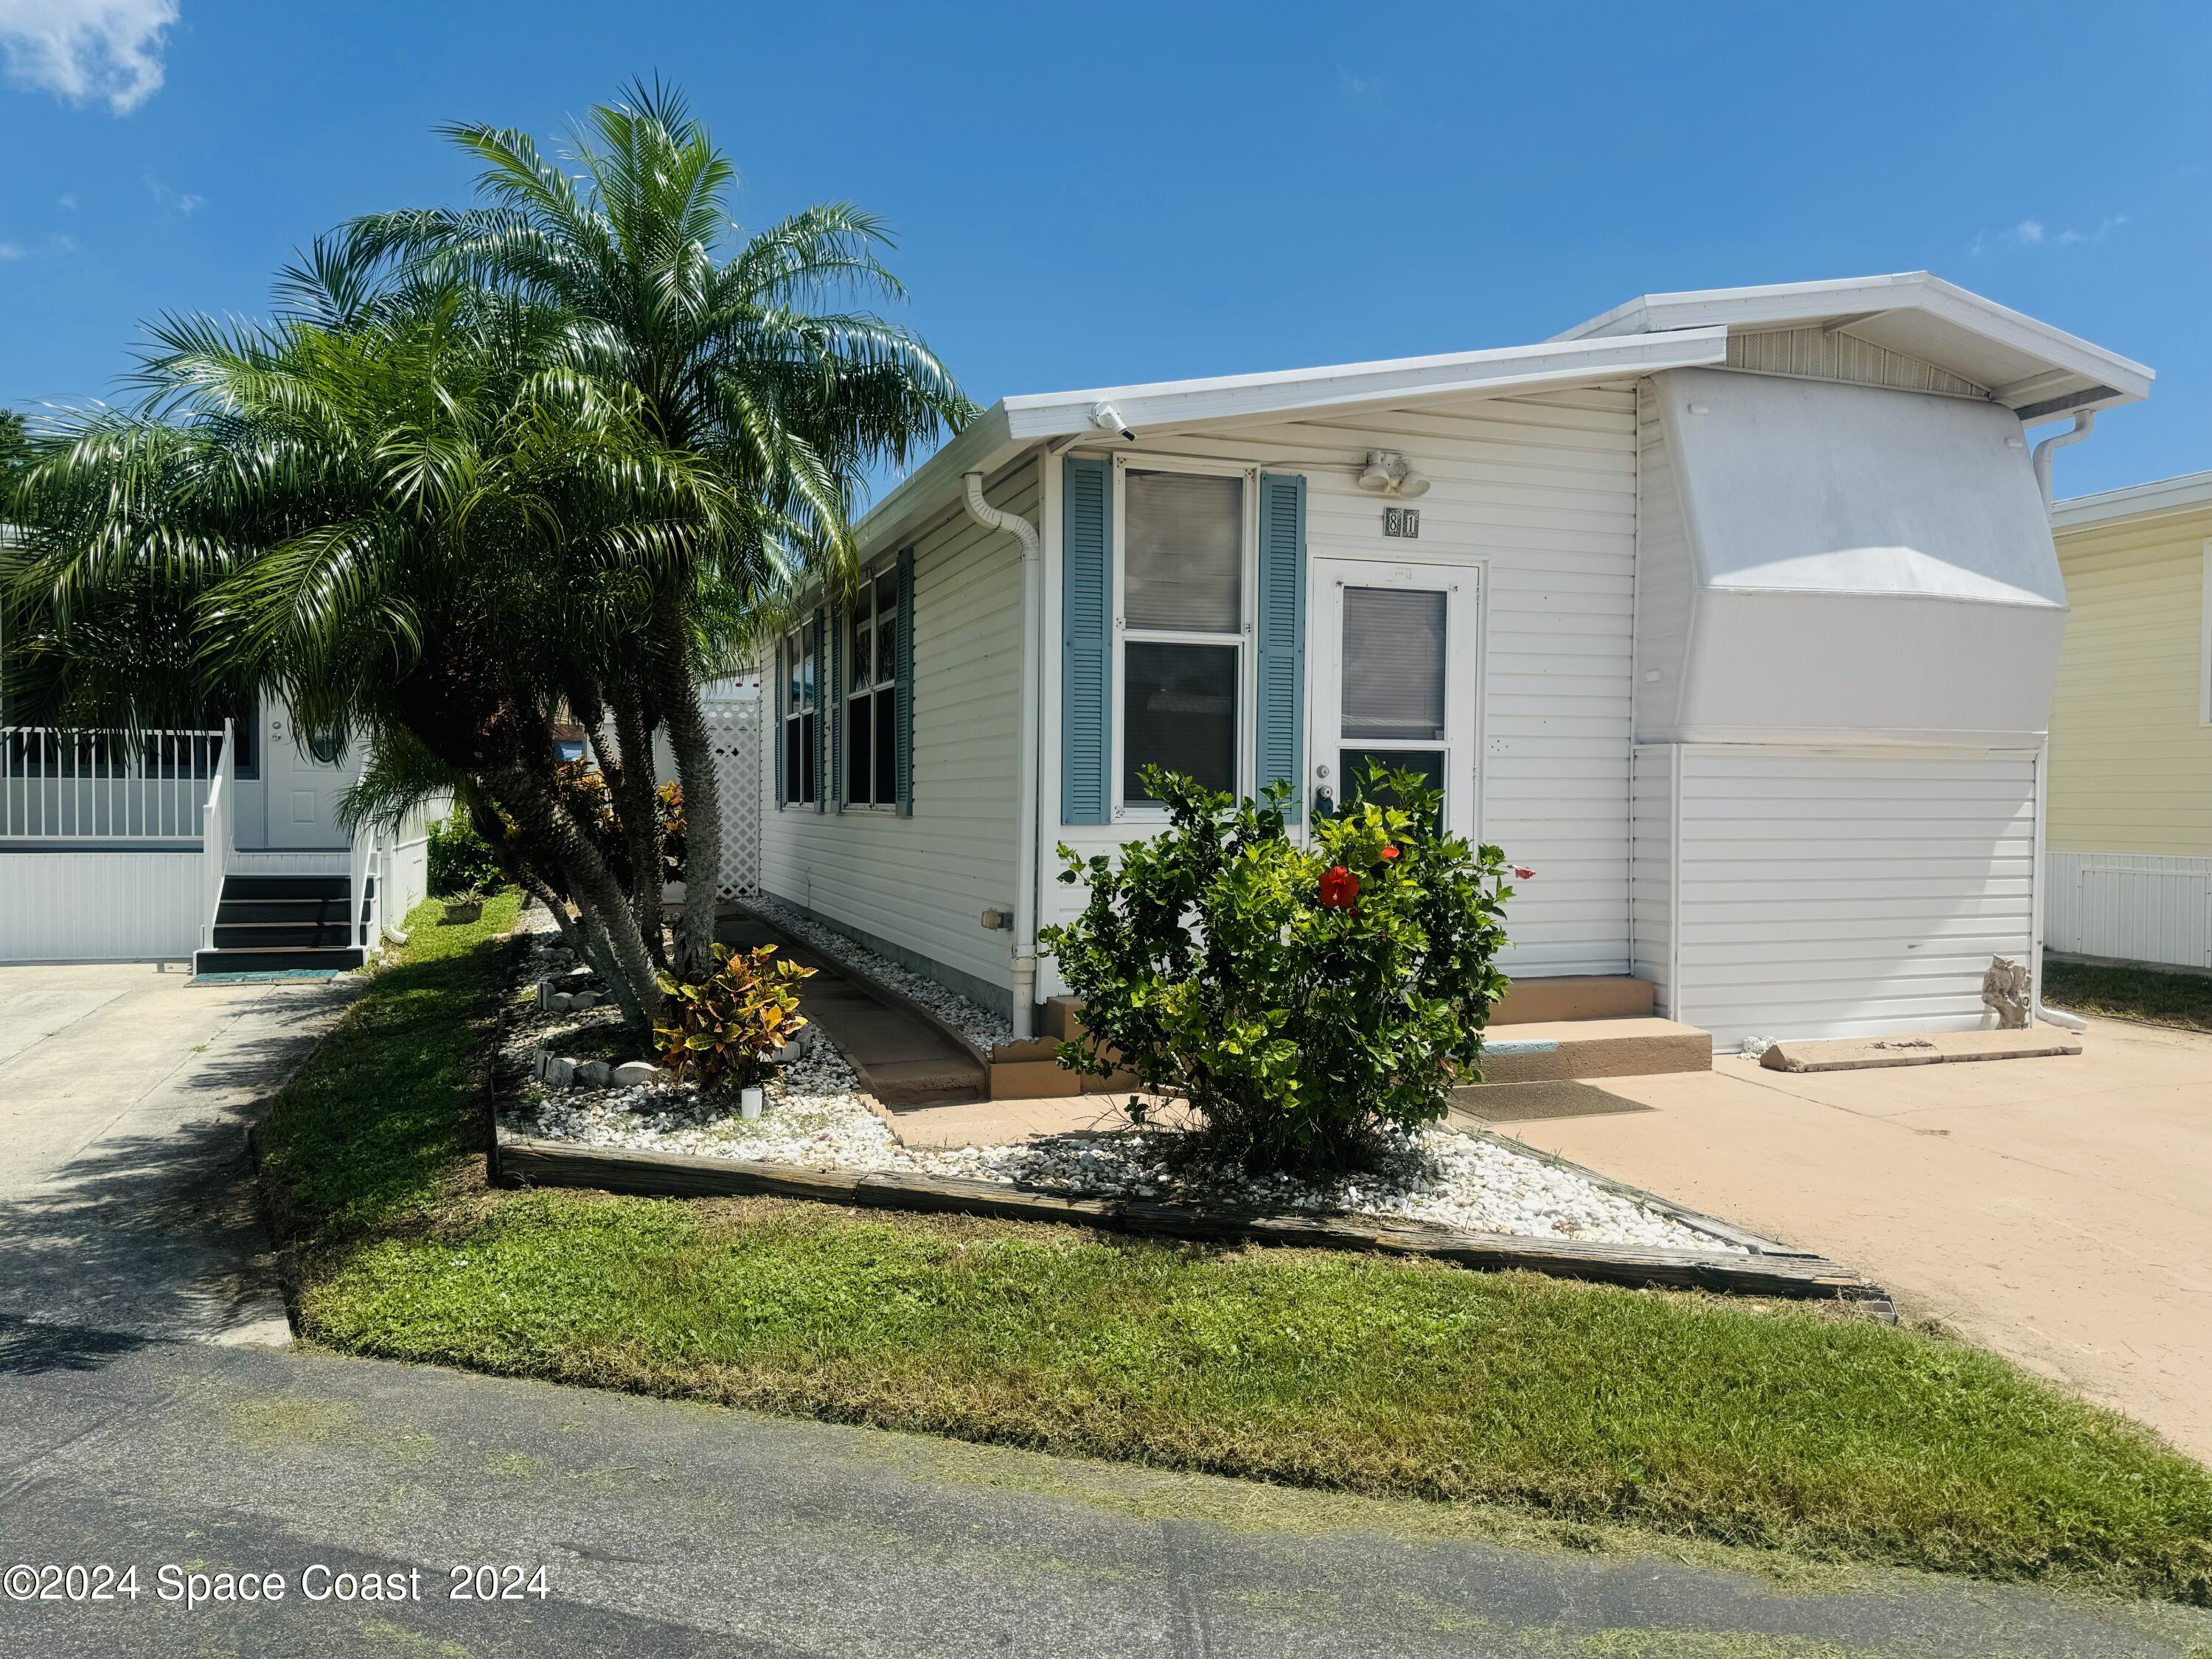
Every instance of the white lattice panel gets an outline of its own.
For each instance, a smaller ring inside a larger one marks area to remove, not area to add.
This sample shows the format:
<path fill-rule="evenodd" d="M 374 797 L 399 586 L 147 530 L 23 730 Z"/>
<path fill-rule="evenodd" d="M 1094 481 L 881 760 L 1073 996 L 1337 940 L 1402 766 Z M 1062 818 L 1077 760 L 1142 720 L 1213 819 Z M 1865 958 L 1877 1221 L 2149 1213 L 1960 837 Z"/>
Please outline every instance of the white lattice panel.
<path fill-rule="evenodd" d="M 761 875 L 762 701 L 756 685 L 744 687 L 752 695 L 708 700 L 704 706 L 722 813 L 722 848 L 716 891 L 723 898 L 748 896 L 759 892 Z"/>

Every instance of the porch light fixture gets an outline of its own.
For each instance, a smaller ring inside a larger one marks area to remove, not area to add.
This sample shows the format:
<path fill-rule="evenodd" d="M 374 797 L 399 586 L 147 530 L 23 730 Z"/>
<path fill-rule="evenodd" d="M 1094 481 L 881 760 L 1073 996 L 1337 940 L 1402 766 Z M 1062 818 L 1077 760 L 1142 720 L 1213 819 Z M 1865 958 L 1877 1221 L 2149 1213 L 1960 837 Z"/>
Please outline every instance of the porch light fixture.
<path fill-rule="evenodd" d="M 1413 498 L 1427 493 L 1431 481 L 1417 471 L 1400 452 L 1370 450 L 1357 482 L 1361 489 L 1399 498 Z"/>

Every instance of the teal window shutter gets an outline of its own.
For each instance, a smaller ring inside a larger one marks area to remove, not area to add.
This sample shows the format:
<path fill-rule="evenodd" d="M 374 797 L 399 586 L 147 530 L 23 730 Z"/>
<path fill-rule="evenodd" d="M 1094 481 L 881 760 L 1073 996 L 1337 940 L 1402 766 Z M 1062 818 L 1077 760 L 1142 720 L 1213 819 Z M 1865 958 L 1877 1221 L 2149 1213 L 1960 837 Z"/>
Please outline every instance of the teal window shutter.
<path fill-rule="evenodd" d="M 1061 819 L 1065 823 L 1104 823 L 1110 821 L 1112 618 L 1112 473 L 1106 460 L 1069 457 L 1064 462 L 1061 606 L 1063 623 Z"/>
<path fill-rule="evenodd" d="M 833 609 L 826 614 L 829 636 L 828 682 L 823 702 L 828 726 L 829 767 L 822 783 L 823 792 L 841 814 L 846 803 L 845 778 L 842 759 L 846 738 L 844 728 L 845 701 L 844 644 L 846 629 L 842 612 Z"/>
<path fill-rule="evenodd" d="M 1305 673 L 1306 605 L 1305 479 L 1302 475 L 1262 474 L 1260 480 L 1255 787 L 1285 780 L 1294 787 L 1288 816 L 1298 818 L 1304 794 L 1303 720 Z"/>
<path fill-rule="evenodd" d="M 779 636 L 774 655 L 774 720 L 770 740 L 774 751 L 775 805 L 780 809 L 787 804 L 788 788 L 786 775 L 786 744 L 785 724 L 788 678 L 787 644 L 785 637 Z"/>
<path fill-rule="evenodd" d="M 817 606 L 810 619 L 815 678 L 812 719 L 809 721 L 814 789 L 812 804 L 817 813 L 825 811 L 828 789 L 824 772 L 826 695 L 823 684 L 825 662 L 823 611 Z"/>
<path fill-rule="evenodd" d="M 912 817 L 914 809 L 913 769 L 914 634 L 915 584 L 914 551 L 910 547 L 901 550 L 897 557 L 898 603 L 895 630 L 896 653 L 894 775 L 896 811 L 901 816 Z"/>

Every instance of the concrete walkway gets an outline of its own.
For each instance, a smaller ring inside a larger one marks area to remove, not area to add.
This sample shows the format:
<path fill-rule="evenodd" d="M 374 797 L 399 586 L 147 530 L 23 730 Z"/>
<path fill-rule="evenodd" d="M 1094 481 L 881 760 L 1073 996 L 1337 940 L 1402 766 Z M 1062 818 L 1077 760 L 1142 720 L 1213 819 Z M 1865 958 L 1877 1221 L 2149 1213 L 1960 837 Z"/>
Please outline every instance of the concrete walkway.
<path fill-rule="evenodd" d="M 289 1338 L 248 1164 L 243 1133 L 253 1103 L 277 1087 L 341 1008 L 351 988 L 348 980 L 204 986 L 142 963 L 0 968 L 0 1316 L 82 1326 L 134 1336 L 285 1344 Z"/>
<path fill-rule="evenodd" d="M 1717 1059 L 1712 1073 L 1602 1079 L 1582 1087 L 1646 1110 L 1499 1124 L 1505 1133 L 1686 1204 L 1850 1263 L 1892 1289 L 1905 1317 L 1927 1316 L 2152 1425 L 2188 1453 L 2212 1459 L 2212 1036 L 2094 1020 L 2080 1056 L 1808 1074 L 1772 1073 L 1740 1058 Z"/>
<path fill-rule="evenodd" d="M 1810 1656 L 2185 1656 L 2212 1638 L 2212 1613 L 1899 1575 L 1803 1568 L 1769 1578 L 1711 1553 L 1679 1559 L 1545 1546 L 1470 1510 L 1355 1499 L 395 1364 L 192 1344 L 126 1345 L 53 1328 L 0 1329 L 0 1564 L 78 1561 L 140 1567 L 137 1601 L 0 1602 L 0 1651 L 57 1659 L 198 1654 L 927 1656 L 930 1659 L 1342 1659 L 1352 1656 L 1810 1659 Z M 186 1607 L 155 1594 L 161 1565 L 284 1575 L 283 1600 Z M 514 1601 L 449 1601 L 455 1565 L 516 1564 L 523 1590 Z M 342 1572 L 397 1575 L 404 1600 L 325 1599 Z"/>
<path fill-rule="evenodd" d="M 742 905 L 725 905 L 717 920 L 717 940 L 744 950 L 773 943 L 785 957 L 817 971 L 799 987 L 801 1012 L 831 1038 L 858 1073 L 862 1085 L 894 1114 L 954 1102 L 982 1101 L 990 1092 L 986 1070 L 972 1054 L 910 1007 L 858 979 L 836 959 L 781 929 Z"/>

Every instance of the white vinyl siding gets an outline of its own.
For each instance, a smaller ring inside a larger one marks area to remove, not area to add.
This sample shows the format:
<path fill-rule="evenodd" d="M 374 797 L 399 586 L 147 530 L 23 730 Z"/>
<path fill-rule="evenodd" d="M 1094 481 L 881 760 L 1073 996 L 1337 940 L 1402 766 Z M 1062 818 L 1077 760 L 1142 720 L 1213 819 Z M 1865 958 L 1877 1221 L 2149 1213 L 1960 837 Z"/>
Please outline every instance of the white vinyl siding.
<path fill-rule="evenodd" d="M 1632 960 L 1630 972 L 1655 987 L 1655 1012 L 1673 1018 L 1675 777 L 1673 762 L 1680 750 L 1671 744 L 1636 747 L 1632 763 Z"/>
<path fill-rule="evenodd" d="M 2029 751 L 1937 750 L 1840 750 L 1686 744 L 1680 753 L 1674 1017 L 1709 1030 L 1724 1050 L 1748 1036 L 1833 1036 L 1973 1028 L 1983 1023 L 1982 979 L 1994 956 L 2034 960 L 2036 756 Z"/>
<path fill-rule="evenodd" d="M 1308 479 L 1308 556 L 1486 562 L 1480 835 L 1538 873 L 1519 887 L 1506 922 L 1513 941 L 1503 963 L 1519 976 L 1628 971 L 1629 772 L 1636 508 L 1636 416 L 1633 387 L 1626 384 L 1526 397 L 1488 398 L 1425 409 L 1264 422 L 1115 447 L 1137 464 L 1150 451 L 1240 463 Z M 1431 481 L 1414 542 L 1382 537 L 1383 500 L 1355 486 L 1368 451 L 1396 449 Z M 1066 918 L 1080 904 L 1080 890 L 1059 885 L 1053 843 L 1064 840 L 1084 855 L 1111 851 L 1143 826 L 1047 825 L 1043 828 L 1045 922 Z M 1048 692 L 1043 718 L 1048 803 L 1058 802 L 1058 653 L 1048 657 Z M 1047 514 L 1048 639 L 1059 639 L 1057 489 Z M 1301 793 L 1312 788 L 1310 753 Z M 1046 964 L 1045 991 L 1060 989 Z"/>
<path fill-rule="evenodd" d="M 983 908 L 1013 905 L 1018 755 L 1021 594 L 1018 543 L 1010 535 L 981 528 L 953 504 L 915 540 L 913 736 L 914 813 L 909 818 L 876 810 L 763 814 L 763 885 L 769 892 L 860 933 L 921 971 L 937 970 L 959 990 L 1006 1010 L 1012 988 L 1011 934 L 980 926 Z M 985 492 L 991 504 L 1032 519 L 1039 514 L 1036 465 L 1028 462 Z M 763 788 L 773 791 L 772 759 L 764 760 Z"/>
<path fill-rule="evenodd" d="M 1679 718 L 1681 677 L 1687 655 L 1695 578 L 1684 507 L 1653 382 L 1647 379 L 1638 386 L 1638 507 L 1635 652 L 1637 678 L 1634 689 L 1638 730 L 1646 734 L 1671 728 Z"/>

